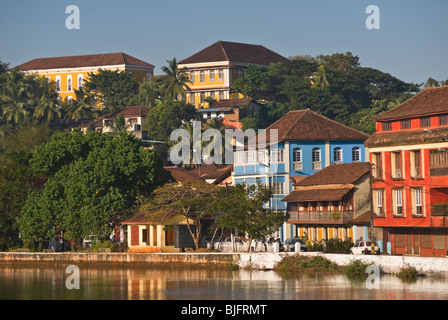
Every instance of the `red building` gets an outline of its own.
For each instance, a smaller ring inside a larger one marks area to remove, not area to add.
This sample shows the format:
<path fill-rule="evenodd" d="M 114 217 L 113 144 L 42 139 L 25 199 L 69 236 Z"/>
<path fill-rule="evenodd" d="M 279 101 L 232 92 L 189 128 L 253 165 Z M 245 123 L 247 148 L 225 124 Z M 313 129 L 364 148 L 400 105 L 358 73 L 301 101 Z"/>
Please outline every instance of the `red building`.
<path fill-rule="evenodd" d="M 381 114 L 375 117 L 377 131 L 364 143 L 369 150 L 370 161 L 373 165 L 373 181 L 372 186 L 373 194 L 374 226 L 383 230 L 383 242 L 389 246 L 383 249 L 393 254 L 409 254 L 425 256 L 446 256 L 448 248 L 448 85 L 424 90 L 394 109 Z"/>

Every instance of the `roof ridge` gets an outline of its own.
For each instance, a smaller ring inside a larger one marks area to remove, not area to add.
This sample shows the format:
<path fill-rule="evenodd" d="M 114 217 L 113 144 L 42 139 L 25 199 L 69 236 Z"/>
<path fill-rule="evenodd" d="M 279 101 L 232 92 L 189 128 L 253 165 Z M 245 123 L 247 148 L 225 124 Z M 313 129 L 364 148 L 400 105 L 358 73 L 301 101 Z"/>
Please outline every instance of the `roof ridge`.
<path fill-rule="evenodd" d="M 223 42 L 224 41 L 220 40 L 218 41 L 221 47 L 221 51 L 222 50 L 224 55 L 227 60 L 227 61 L 231 61 L 230 60 L 224 47 Z"/>
<path fill-rule="evenodd" d="M 292 110 L 288 112 L 288 113 L 296 111 L 303 111 L 301 115 L 298 117 L 287 131 L 284 136 L 285 138 L 295 126 L 302 117 L 309 111 L 312 111 L 308 108 L 300 110 Z M 280 139 L 279 143 L 281 141 Z"/>

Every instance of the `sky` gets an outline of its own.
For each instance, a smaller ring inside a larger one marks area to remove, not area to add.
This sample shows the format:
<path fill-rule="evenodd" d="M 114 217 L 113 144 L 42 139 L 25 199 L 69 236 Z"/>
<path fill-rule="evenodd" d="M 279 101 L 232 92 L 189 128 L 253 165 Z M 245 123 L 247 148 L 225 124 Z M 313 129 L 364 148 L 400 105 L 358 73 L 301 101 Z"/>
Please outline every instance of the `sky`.
<path fill-rule="evenodd" d="M 155 65 L 155 74 L 162 74 L 161 67 L 167 65 L 166 61 L 175 58 L 179 61 L 220 40 L 262 45 L 286 57 L 301 55 L 313 56 L 350 52 L 359 57 L 361 66 L 374 68 L 390 74 L 406 82 L 423 83 L 430 77 L 439 80 L 448 80 L 448 37 L 447 32 L 448 0 L 284 0 L 189 0 L 35 0 L 0 0 L 0 61 L 9 63 L 12 67 L 36 58 L 119 52 L 123 52 Z M 71 15 L 65 11 L 70 4 L 79 7 L 80 29 L 66 29 L 66 19 Z M 376 5 L 379 10 L 379 29 L 368 29 L 365 24 L 373 12 L 365 13 L 368 5 Z"/>

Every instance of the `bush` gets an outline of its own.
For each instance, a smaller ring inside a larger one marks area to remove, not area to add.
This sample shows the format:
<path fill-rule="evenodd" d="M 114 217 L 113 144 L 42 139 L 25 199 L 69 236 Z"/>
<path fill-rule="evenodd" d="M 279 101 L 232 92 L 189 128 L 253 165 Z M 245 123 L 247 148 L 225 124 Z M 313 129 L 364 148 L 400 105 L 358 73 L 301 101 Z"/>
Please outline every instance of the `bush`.
<path fill-rule="evenodd" d="M 343 241 L 339 239 L 331 239 L 326 242 L 326 245 L 325 252 L 330 253 L 349 253 L 350 249 L 353 245 L 354 244 L 350 241 Z"/>
<path fill-rule="evenodd" d="M 322 251 L 324 250 L 324 246 L 322 242 L 320 241 L 316 241 L 312 242 L 308 242 L 307 245 L 307 250 L 310 251 Z"/>
<path fill-rule="evenodd" d="M 338 273 L 342 270 L 339 266 L 324 258 L 320 256 L 311 257 L 307 256 L 296 255 L 292 256 L 286 256 L 276 265 L 275 270 L 283 272 L 315 272 L 334 273 Z"/>
<path fill-rule="evenodd" d="M 400 272 L 398 274 L 397 272 L 397 277 L 404 281 L 411 282 L 416 281 L 416 280 L 418 276 L 418 272 L 416 268 L 408 265 L 409 266 L 403 267 L 402 267 Z"/>
<path fill-rule="evenodd" d="M 116 243 L 108 240 L 106 241 L 96 242 L 92 244 L 92 245 L 89 249 L 90 252 L 95 252 L 102 251 L 99 249 L 110 249 L 111 252 L 115 252 L 119 251 L 119 248 Z"/>
<path fill-rule="evenodd" d="M 370 264 L 365 263 L 359 260 L 355 259 L 356 260 L 352 260 L 349 264 L 345 266 L 344 271 L 344 272 L 347 277 L 352 279 L 368 277 L 366 272 L 367 268 Z"/>

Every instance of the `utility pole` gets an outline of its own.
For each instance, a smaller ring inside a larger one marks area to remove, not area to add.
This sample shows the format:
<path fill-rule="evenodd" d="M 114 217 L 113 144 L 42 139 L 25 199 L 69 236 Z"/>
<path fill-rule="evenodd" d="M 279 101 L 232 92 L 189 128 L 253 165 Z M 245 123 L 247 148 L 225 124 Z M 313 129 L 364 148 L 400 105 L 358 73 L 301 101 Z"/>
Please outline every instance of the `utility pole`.
<path fill-rule="evenodd" d="M 371 231 L 370 233 L 371 241 L 375 241 L 374 219 L 374 214 L 373 195 L 373 168 L 374 164 L 370 163 L 369 178 L 370 190 L 369 194 L 370 208 L 370 215 Z"/>

